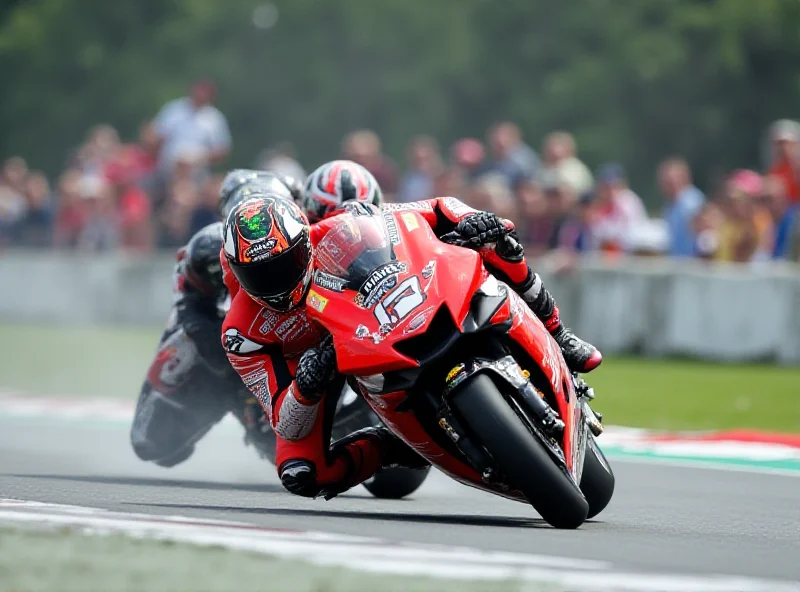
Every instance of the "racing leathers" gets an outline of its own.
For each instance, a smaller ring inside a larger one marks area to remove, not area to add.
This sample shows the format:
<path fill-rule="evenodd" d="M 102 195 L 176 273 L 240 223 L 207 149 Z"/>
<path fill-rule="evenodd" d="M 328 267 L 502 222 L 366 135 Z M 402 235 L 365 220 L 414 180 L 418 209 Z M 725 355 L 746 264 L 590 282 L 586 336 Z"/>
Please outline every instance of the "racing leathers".
<path fill-rule="evenodd" d="M 333 496 L 366 480 L 383 467 L 392 466 L 420 467 L 426 465 L 419 456 L 384 428 L 362 430 L 331 444 L 331 427 L 337 400 L 344 381 L 336 372 L 335 350 L 324 330 L 309 320 L 305 304 L 286 313 L 270 309 L 241 289 L 232 273 L 226 270 L 224 277 L 232 298 L 231 307 L 223 324 L 222 339 L 231 364 L 265 409 L 276 435 L 276 465 L 282 484 L 291 492 L 305 497 Z M 488 269 L 536 304 L 542 293 L 541 281 L 530 269 L 518 244 L 501 240 L 514 226 L 490 214 L 475 211 L 456 199 L 447 197 L 408 204 L 388 204 L 383 211 L 412 210 L 419 212 L 438 237 L 456 230 L 468 243 L 477 247 L 496 242 L 506 246 L 497 249 L 485 248 L 479 250 Z M 335 222 L 335 218 L 329 218 L 312 226 L 309 238 L 315 248 Z M 557 309 L 553 304 L 548 329 L 559 325 Z M 227 266 L 225 255 L 221 254 L 224 270 Z"/>
<path fill-rule="evenodd" d="M 173 307 L 153 361 L 148 370 L 139 395 L 131 431 L 132 447 L 139 458 L 167 467 L 180 463 L 192 454 L 196 442 L 229 411 L 233 411 L 246 428 L 255 424 L 262 411 L 258 404 L 247 405 L 247 400 L 252 398 L 230 365 L 218 341 L 228 296 L 223 283 L 218 254 L 221 243 L 221 223 L 214 223 L 199 231 L 178 253 L 173 282 Z M 260 452 L 266 454 L 275 446 L 269 441 L 264 444 L 261 437 L 256 444 Z"/>

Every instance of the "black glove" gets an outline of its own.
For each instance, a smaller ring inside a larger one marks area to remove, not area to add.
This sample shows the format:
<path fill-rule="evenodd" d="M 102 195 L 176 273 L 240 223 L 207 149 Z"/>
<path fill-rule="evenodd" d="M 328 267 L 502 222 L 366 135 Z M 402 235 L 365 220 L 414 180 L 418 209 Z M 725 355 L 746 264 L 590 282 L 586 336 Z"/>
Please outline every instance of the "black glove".
<path fill-rule="evenodd" d="M 467 244 L 465 246 L 476 248 L 491 243 L 496 243 L 509 232 L 503 220 L 491 212 L 479 212 L 467 216 L 458 223 L 455 230 Z"/>
<path fill-rule="evenodd" d="M 322 396 L 325 387 L 333 380 L 336 370 L 336 355 L 331 336 L 327 335 L 319 345 L 304 352 L 299 361 L 297 368 L 295 380 L 298 390 L 305 399 L 312 401 L 319 400 Z"/>
<path fill-rule="evenodd" d="M 524 256 L 524 249 L 520 243 L 518 235 L 515 231 L 511 231 L 500 239 L 497 243 L 495 250 L 498 256 L 505 261 L 513 263 L 517 263 L 523 260 Z"/>

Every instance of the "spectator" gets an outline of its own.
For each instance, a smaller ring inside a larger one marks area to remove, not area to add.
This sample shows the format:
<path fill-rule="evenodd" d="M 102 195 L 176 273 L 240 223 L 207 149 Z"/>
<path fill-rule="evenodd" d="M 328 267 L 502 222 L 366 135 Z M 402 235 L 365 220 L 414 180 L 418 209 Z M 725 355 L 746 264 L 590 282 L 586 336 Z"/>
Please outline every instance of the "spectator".
<path fill-rule="evenodd" d="M 258 168 L 291 178 L 301 182 L 305 181 L 307 174 L 305 170 L 296 159 L 294 148 L 289 142 L 284 142 L 277 145 L 268 151 L 258 161 L 257 168 Z"/>
<path fill-rule="evenodd" d="M 94 126 L 88 133 L 86 140 L 77 153 L 74 165 L 86 174 L 96 176 L 104 174 L 106 166 L 116 158 L 121 147 L 118 132 L 112 126 L 104 124 Z"/>
<path fill-rule="evenodd" d="M 591 172 L 585 164 L 576 157 L 576 144 L 572 135 L 563 131 L 557 131 L 548 135 L 544 144 L 544 163 L 541 173 L 541 181 L 543 185 L 552 185 L 564 183 L 570 186 L 576 195 L 582 195 L 591 190 L 594 182 Z"/>
<path fill-rule="evenodd" d="M 725 185 L 722 206 L 725 217 L 720 233 L 719 246 L 716 253 L 716 260 L 743 263 L 770 258 L 772 251 L 772 222 L 767 211 L 759 206 L 756 201 L 763 194 L 763 181 L 760 175 L 752 171 L 740 170 L 730 175 Z"/>
<path fill-rule="evenodd" d="M 79 236 L 85 221 L 85 211 L 82 203 L 81 186 L 82 174 L 76 167 L 63 172 L 58 182 L 57 203 L 53 242 L 56 247 L 67 248 L 72 248 L 77 246 Z"/>
<path fill-rule="evenodd" d="M 84 175 L 79 183 L 79 188 L 83 213 L 83 224 L 77 238 L 77 249 L 84 251 L 106 251 L 115 249 L 119 243 L 118 221 L 117 214 L 110 187 L 102 176 L 94 175 Z"/>
<path fill-rule="evenodd" d="M 403 202 L 411 202 L 429 198 L 433 196 L 434 179 L 441 173 L 443 168 L 438 146 L 435 140 L 429 136 L 416 136 L 410 143 L 408 150 L 408 161 L 409 168 L 400 181 L 398 201 Z"/>
<path fill-rule="evenodd" d="M 153 128 L 159 141 L 158 162 L 159 173 L 169 178 L 180 156 L 190 152 L 195 155 L 195 164 L 203 167 L 223 161 L 229 153 L 231 145 L 230 131 L 226 118 L 213 104 L 216 97 L 216 87 L 211 81 L 200 81 L 192 87 L 190 96 L 176 99 L 164 105 L 153 121 Z"/>
<path fill-rule="evenodd" d="M 791 254 L 790 250 L 793 232 L 796 227 L 799 218 L 800 204 L 789 204 L 784 178 L 776 175 L 770 175 L 765 178 L 764 193 L 765 205 L 771 216 L 775 230 L 775 235 L 772 258 L 780 260 L 789 258 Z"/>
<path fill-rule="evenodd" d="M 522 241 L 526 246 L 526 252 L 535 255 L 541 254 L 549 248 L 550 238 L 553 234 L 554 224 L 553 212 L 549 205 L 548 201 L 538 183 L 531 179 L 526 179 L 517 186 L 516 195 L 518 206 L 518 214 L 516 218 L 519 222 L 517 228 Z"/>
<path fill-rule="evenodd" d="M 172 183 L 168 198 L 159 216 L 158 247 L 174 249 L 184 245 L 190 237 L 190 226 L 192 213 L 197 204 L 198 198 L 196 187 L 189 179 L 181 179 Z"/>
<path fill-rule="evenodd" d="M 189 234 L 192 235 L 204 227 L 220 220 L 219 206 L 219 197 L 222 178 L 220 175 L 214 175 L 208 178 L 200 191 L 198 204 L 192 212 L 189 224 Z"/>
<path fill-rule="evenodd" d="M 153 208 L 149 197 L 137 182 L 141 174 L 141 170 L 136 166 L 127 167 L 123 164 L 121 168 L 110 175 L 109 183 L 113 202 L 115 203 L 118 214 L 119 246 L 126 250 L 147 251 L 153 247 L 153 230 L 151 220 Z"/>
<path fill-rule="evenodd" d="M 578 237 L 575 228 L 575 220 L 577 216 L 584 214 L 583 208 L 579 208 L 579 199 L 572 186 L 559 176 L 551 177 L 551 184 L 542 187 L 547 205 L 547 210 L 552 220 L 552 225 L 547 243 L 547 249 L 555 249 L 564 247 L 573 250 L 578 241 Z M 590 201 L 589 194 L 584 194 L 581 201 L 583 206 L 588 206 Z M 561 232 L 565 227 L 569 227 L 567 231 Z"/>
<path fill-rule="evenodd" d="M 788 199 L 791 204 L 800 204 L 800 123 L 790 120 L 779 120 L 772 125 L 770 133 L 773 145 L 773 163 L 767 174 L 771 176 L 780 177 L 783 181 Z"/>
<path fill-rule="evenodd" d="M 107 180 L 113 185 L 119 184 L 123 179 L 126 184 L 146 185 L 156 166 L 155 156 L 155 147 L 157 140 L 152 129 L 145 124 L 140 130 L 139 142 L 121 145 L 114 155 L 104 167 L 103 173 Z"/>
<path fill-rule="evenodd" d="M 24 195 L 26 178 L 28 174 L 28 169 L 25 160 L 20 157 L 11 157 L 4 163 L 0 180 L 0 246 L 4 246 L 10 243 L 15 225 L 20 221 L 24 214 L 26 206 L 26 200 Z"/>
<path fill-rule="evenodd" d="M 485 156 L 485 150 L 481 142 L 474 138 L 464 138 L 456 142 L 452 145 L 450 150 L 451 164 L 461 170 L 467 178 L 473 179 L 483 172 Z"/>
<path fill-rule="evenodd" d="M 705 201 L 705 197 L 701 191 L 692 184 L 690 169 L 685 160 L 681 158 L 671 158 L 662 162 L 658 170 L 658 180 L 663 195 L 667 203 L 662 214 L 668 225 L 670 246 L 669 253 L 671 257 L 690 257 L 696 254 L 696 237 L 692 224 L 695 217 L 701 210 Z"/>
<path fill-rule="evenodd" d="M 713 202 L 708 202 L 703 205 L 698 213 L 692 221 L 691 225 L 695 238 L 694 252 L 697 257 L 704 259 L 714 259 L 719 248 L 721 231 L 725 221 L 725 216 L 722 210 L 718 204 Z M 667 230 L 668 234 L 667 239 L 668 244 L 667 252 L 669 252 L 669 228 L 667 225 Z"/>
<path fill-rule="evenodd" d="M 53 219 L 51 193 L 49 183 L 43 172 L 36 171 L 30 173 L 26 181 L 25 189 L 26 207 L 24 215 L 17 225 L 15 233 L 15 245 L 36 248 L 45 248 L 52 245 L 52 233 Z"/>
<path fill-rule="evenodd" d="M 524 143 L 519 127 L 515 124 L 510 122 L 501 122 L 493 126 L 489 132 L 489 144 L 493 157 L 493 161 L 489 168 L 504 175 L 510 187 L 515 187 L 526 178 L 536 178 L 539 171 L 540 165 L 539 157 L 531 147 Z"/>
<path fill-rule="evenodd" d="M 555 247 L 564 251 L 575 253 L 581 253 L 595 250 L 596 246 L 592 232 L 592 224 L 594 219 L 595 205 L 595 197 L 591 192 L 587 192 L 578 198 L 577 203 L 560 222 L 556 239 Z M 571 190 L 570 185 L 564 185 L 562 191 Z"/>
<path fill-rule="evenodd" d="M 360 164 L 373 174 L 382 190 L 387 201 L 393 201 L 398 189 L 398 172 L 397 167 L 392 160 L 382 154 L 380 140 L 376 133 L 370 130 L 358 130 L 345 137 L 343 144 L 343 152 L 344 158 L 351 160 Z"/>
<path fill-rule="evenodd" d="M 647 213 L 641 200 L 628 186 L 625 170 L 619 163 L 609 163 L 601 166 L 597 173 L 597 184 L 594 194 L 595 198 L 590 216 L 592 241 L 599 249 L 607 251 L 631 251 L 633 235 L 638 227 L 646 226 L 648 219 Z"/>
<path fill-rule="evenodd" d="M 467 193 L 467 180 L 462 170 L 455 167 L 451 167 L 439 173 L 434 180 L 432 190 L 431 196 L 449 196 L 456 197 L 463 200 Z"/>

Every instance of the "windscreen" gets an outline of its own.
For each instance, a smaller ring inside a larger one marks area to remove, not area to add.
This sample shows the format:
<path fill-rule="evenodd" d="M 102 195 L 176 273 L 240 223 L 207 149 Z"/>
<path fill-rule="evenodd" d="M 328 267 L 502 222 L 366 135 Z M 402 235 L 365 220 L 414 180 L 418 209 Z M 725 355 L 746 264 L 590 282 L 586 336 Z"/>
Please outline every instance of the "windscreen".
<path fill-rule="evenodd" d="M 317 269 L 347 281 L 347 287 L 357 290 L 377 267 L 393 261 L 394 255 L 383 215 L 375 211 L 375 213 L 367 215 L 344 214 L 336 217 L 336 223 L 327 233 L 317 246 L 315 256 Z"/>

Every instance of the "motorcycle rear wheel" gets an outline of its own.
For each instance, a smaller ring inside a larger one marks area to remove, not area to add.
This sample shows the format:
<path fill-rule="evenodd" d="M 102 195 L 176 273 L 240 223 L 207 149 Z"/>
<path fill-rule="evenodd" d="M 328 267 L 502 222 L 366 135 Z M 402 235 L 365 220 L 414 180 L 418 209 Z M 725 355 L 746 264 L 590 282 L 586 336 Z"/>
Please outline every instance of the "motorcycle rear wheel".
<path fill-rule="evenodd" d="M 368 491 L 377 498 L 384 499 L 401 499 L 415 492 L 422 484 L 425 480 L 431 467 L 420 469 L 393 468 L 384 470 L 374 476 L 363 484 Z"/>
<path fill-rule="evenodd" d="M 544 520 L 556 528 L 567 529 L 576 529 L 588 518 L 589 504 L 580 491 L 555 462 L 511 407 L 488 375 L 478 374 L 467 380 L 455 393 L 451 400 L 451 405 L 478 441 L 483 445 L 495 462 L 498 469 L 510 480 L 510 485 L 519 490 Z"/>

